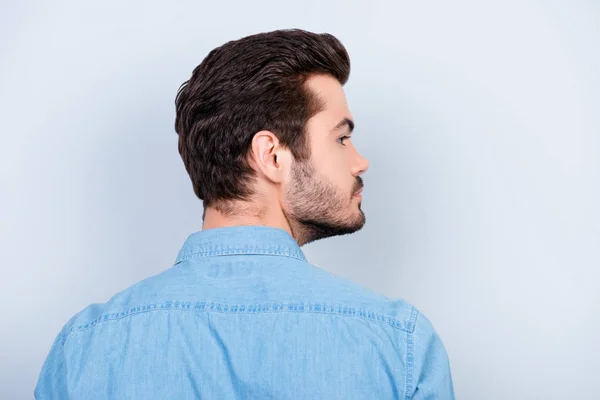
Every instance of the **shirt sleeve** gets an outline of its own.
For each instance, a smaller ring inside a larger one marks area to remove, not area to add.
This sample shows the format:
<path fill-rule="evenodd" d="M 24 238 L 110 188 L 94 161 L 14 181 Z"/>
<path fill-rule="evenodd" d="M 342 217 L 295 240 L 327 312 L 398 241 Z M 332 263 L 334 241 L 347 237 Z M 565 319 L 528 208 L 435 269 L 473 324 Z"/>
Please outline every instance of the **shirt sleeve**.
<path fill-rule="evenodd" d="M 455 396 L 449 361 L 447 353 L 440 338 L 434 329 L 431 323 L 423 314 L 419 313 L 416 321 L 415 328 L 412 335 L 412 345 L 414 353 L 414 363 L 411 377 L 409 379 L 414 383 L 412 393 L 407 394 L 406 398 L 413 400 L 454 400 Z"/>
<path fill-rule="evenodd" d="M 51 399 L 69 399 L 66 383 L 66 366 L 64 352 L 64 344 L 66 337 L 65 327 L 56 338 L 44 363 L 34 392 L 34 397 L 36 400 Z"/>

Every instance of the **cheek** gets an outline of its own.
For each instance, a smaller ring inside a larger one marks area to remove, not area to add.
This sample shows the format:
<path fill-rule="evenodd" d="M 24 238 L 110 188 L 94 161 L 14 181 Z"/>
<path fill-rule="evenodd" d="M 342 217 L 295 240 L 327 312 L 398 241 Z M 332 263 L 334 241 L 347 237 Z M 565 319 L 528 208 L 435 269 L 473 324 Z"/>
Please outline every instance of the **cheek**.
<path fill-rule="evenodd" d="M 328 167 L 327 171 L 324 171 L 323 174 L 335 188 L 339 191 L 344 191 L 349 190 L 353 186 L 352 177 L 348 170 L 344 161 L 340 159 L 338 163 L 333 163 Z"/>
<path fill-rule="evenodd" d="M 329 143 L 320 143 L 312 155 L 312 164 L 319 175 L 330 183 L 339 190 L 344 190 L 350 188 L 354 185 L 350 171 L 349 162 L 349 148 L 345 148 L 335 141 L 333 144 Z"/>

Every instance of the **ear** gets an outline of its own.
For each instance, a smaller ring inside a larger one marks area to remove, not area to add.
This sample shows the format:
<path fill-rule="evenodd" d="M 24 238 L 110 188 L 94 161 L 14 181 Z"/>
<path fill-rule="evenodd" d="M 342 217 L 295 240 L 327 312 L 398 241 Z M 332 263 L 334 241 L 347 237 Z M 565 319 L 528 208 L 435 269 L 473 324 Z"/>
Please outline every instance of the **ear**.
<path fill-rule="evenodd" d="M 250 157 L 250 161 L 256 169 L 273 182 L 278 183 L 283 182 L 287 173 L 291 159 L 291 153 L 288 149 L 281 146 L 279 140 L 276 135 L 269 131 L 264 130 L 256 133 L 252 139 Z"/>

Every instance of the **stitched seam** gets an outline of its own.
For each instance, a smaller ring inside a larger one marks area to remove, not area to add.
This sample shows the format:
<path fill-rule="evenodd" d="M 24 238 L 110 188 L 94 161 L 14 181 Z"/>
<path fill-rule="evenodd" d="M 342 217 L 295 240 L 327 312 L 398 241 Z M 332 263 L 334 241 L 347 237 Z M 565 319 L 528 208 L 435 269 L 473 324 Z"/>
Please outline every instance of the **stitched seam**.
<path fill-rule="evenodd" d="M 283 256 L 293 258 L 302 261 L 306 261 L 306 258 L 296 253 L 292 253 L 283 251 L 271 250 L 256 248 L 250 248 L 246 249 L 231 249 L 215 250 L 197 251 L 185 253 L 182 254 L 177 258 L 176 263 L 191 259 L 202 257 L 236 255 L 244 255 L 255 254 L 262 255 Z"/>
<path fill-rule="evenodd" d="M 70 329 L 69 333 L 75 330 L 82 331 L 104 322 L 121 319 L 131 315 L 154 311 L 166 310 L 199 311 L 239 314 L 276 313 L 293 312 L 338 315 L 382 322 L 402 331 L 408 331 L 405 325 L 400 321 L 381 314 L 376 313 L 344 306 L 334 306 L 316 303 L 270 303 L 254 304 L 232 305 L 224 303 L 210 302 L 190 302 L 169 301 L 159 304 L 153 303 L 137 307 L 118 313 L 112 313 L 104 314 L 85 324 L 79 325 Z"/>
<path fill-rule="evenodd" d="M 405 322 L 406 330 L 412 333 L 414 330 L 416 325 L 416 321 L 418 313 L 417 309 L 413 306 L 411 308 L 411 312 L 408 318 Z"/>
<path fill-rule="evenodd" d="M 406 379 L 406 385 L 405 400 L 410 400 L 413 390 L 413 385 L 414 381 L 413 377 L 414 365 L 414 340 L 413 335 L 411 331 L 406 331 Z"/>

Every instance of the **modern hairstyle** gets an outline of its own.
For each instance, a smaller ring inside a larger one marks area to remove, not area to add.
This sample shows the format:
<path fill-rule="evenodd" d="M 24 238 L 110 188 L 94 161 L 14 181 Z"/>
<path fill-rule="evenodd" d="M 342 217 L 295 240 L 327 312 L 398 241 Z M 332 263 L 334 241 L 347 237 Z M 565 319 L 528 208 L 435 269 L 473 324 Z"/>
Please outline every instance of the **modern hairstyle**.
<path fill-rule="evenodd" d="M 204 209 L 211 205 L 226 213 L 233 211 L 227 205 L 233 200 L 249 200 L 252 194 L 251 183 L 256 174 L 249 164 L 248 156 L 253 136 L 261 130 L 271 131 L 277 136 L 281 144 L 290 149 L 296 161 L 306 161 L 311 154 L 304 128 L 308 120 L 322 109 L 323 105 L 316 95 L 307 89 L 305 83 L 310 76 L 317 74 L 328 74 L 344 85 L 349 78 L 350 62 L 346 49 L 338 39 L 329 34 L 319 34 L 297 29 L 260 33 L 229 42 L 211 51 L 193 71 L 191 78 L 182 84 L 175 99 L 176 111 L 175 130 L 179 136 L 178 149 L 191 180 L 195 194 L 203 201 Z"/>

